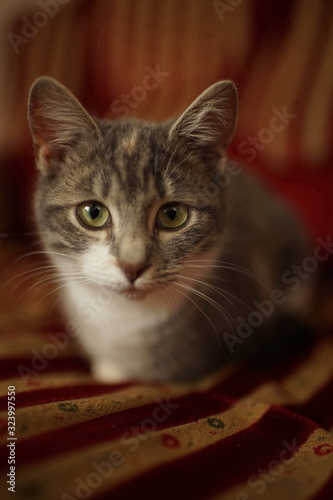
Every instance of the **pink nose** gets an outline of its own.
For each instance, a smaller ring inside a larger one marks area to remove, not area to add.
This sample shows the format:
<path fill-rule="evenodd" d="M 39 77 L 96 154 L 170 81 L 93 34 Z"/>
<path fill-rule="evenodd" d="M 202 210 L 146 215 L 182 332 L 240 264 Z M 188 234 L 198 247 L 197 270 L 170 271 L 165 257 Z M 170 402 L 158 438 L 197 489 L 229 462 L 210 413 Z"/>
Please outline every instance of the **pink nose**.
<path fill-rule="evenodd" d="M 120 266 L 123 271 L 129 282 L 133 284 L 143 273 L 149 266 L 149 265 L 141 263 L 139 264 L 120 264 Z"/>

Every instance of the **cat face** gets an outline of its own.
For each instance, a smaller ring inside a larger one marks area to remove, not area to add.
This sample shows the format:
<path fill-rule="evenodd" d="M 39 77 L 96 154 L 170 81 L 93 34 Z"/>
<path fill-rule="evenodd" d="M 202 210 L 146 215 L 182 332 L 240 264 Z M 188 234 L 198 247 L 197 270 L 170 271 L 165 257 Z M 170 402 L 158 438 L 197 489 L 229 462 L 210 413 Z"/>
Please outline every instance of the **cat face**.
<path fill-rule="evenodd" d="M 179 279 L 187 272 L 186 267 L 191 260 L 199 259 L 208 252 L 213 252 L 224 233 L 226 216 L 226 197 L 224 191 L 213 198 L 207 195 L 207 187 L 216 171 L 224 168 L 225 147 L 234 133 L 237 109 L 237 98 L 235 88 L 231 82 L 220 82 L 207 89 L 177 120 L 156 124 L 137 120 L 113 121 L 100 121 L 92 118 L 69 91 L 53 80 L 45 77 L 37 80 L 31 90 L 29 100 L 29 122 L 33 138 L 37 165 L 40 173 L 35 202 L 35 214 L 44 245 L 57 263 L 61 272 L 67 271 L 67 275 L 80 276 L 83 282 L 96 284 L 130 299 L 138 299 Z"/>

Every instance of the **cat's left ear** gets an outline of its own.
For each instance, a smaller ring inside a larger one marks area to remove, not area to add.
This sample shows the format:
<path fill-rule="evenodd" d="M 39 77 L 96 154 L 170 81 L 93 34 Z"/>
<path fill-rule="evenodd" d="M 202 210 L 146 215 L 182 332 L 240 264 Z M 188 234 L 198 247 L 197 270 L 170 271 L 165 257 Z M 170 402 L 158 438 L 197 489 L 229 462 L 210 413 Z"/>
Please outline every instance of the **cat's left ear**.
<path fill-rule="evenodd" d="M 49 77 L 40 77 L 33 84 L 30 91 L 28 105 L 28 120 L 33 140 L 37 167 L 45 174 L 56 174 L 67 154 L 80 149 L 81 153 L 89 142 L 98 140 L 99 130 L 96 123 L 70 91 L 57 81 Z"/>
<path fill-rule="evenodd" d="M 169 133 L 169 137 L 183 138 L 188 147 L 197 150 L 207 151 L 218 156 L 222 156 L 226 147 L 232 139 L 236 129 L 238 105 L 237 89 L 232 81 L 221 81 L 214 84 L 204 91 L 182 114 L 173 125 Z"/>

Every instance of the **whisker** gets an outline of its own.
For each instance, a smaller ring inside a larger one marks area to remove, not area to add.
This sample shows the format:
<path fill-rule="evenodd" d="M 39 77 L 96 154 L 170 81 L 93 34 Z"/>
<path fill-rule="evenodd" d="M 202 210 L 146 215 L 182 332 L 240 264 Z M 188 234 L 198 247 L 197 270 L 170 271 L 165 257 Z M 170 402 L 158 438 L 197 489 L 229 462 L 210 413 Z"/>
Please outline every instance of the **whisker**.
<path fill-rule="evenodd" d="M 182 285 L 181 286 L 199 297 L 203 298 L 205 300 L 211 305 L 217 309 L 221 314 L 227 314 L 231 316 L 228 312 L 224 310 L 223 306 L 216 301 L 211 297 L 208 296 L 208 295 L 201 291 L 188 284 L 184 283 L 174 282 L 178 285 Z"/>
<path fill-rule="evenodd" d="M 227 297 L 224 295 L 228 295 L 230 296 L 241 304 L 251 312 L 252 308 L 242 300 L 238 297 L 230 292 L 223 289 L 223 290 L 209 283 L 189 277 L 180 275 L 177 276 L 181 277 L 181 278 L 190 280 L 208 288 L 214 291 L 220 295 L 232 305 L 240 315 L 242 313 L 241 312 L 231 300 Z"/>
<path fill-rule="evenodd" d="M 220 313 L 222 314 L 227 321 L 230 327 L 233 328 L 232 321 L 235 325 L 235 321 L 229 312 L 225 310 L 226 309 L 222 306 L 216 301 L 202 292 L 189 285 L 182 283 L 176 282 L 174 283 L 191 292 L 206 301 Z"/>
<path fill-rule="evenodd" d="M 53 303 L 54 304 L 50 307 L 47 318 L 48 320 L 50 316 L 57 305 L 63 298 L 66 292 L 64 291 L 63 293 L 59 294 L 59 298 L 58 296 Z"/>
<path fill-rule="evenodd" d="M 244 283 L 230 279 L 225 278 L 220 276 L 216 276 L 211 273 L 199 273 L 196 270 L 195 275 L 204 278 L 213 278 L 215 282 L 215 280 L 217 280 L 226 283 L 237 286 L 239 288 L 243 289 L 244 291 L 248 291 L 248 289 L 245 285 Z M 201 266 L 204 268 L 202 269 L 207 269 L 206 266 Z M 187 266 L 185 263 L 184 268 L 184 270 Z"/>
<path fill-rule="evenodd" d="M 78 257 L 71 255 L 64 254 L 64 253 L 46 250 L 38 250 L 40 251 L 30 252 L 22 255 L 13 261 L 16 263 L 24 258 L 36 255 L 54 255 L 64 257 L 70 259 L 71 259 L 77 262 L 79 261 Z"/>
<path fill-rule="evenodd" d="M 221 348 L 221 340 L 218 331 L 216 327 L 212 321 L 197 303 L 186 294 L 177 289 L 175 289 L 175 291 L 182 295 L 192 303 L 193 303 L 196 308 L 200 311 L 209 322 L 212 326 L 216 333 L 219 345 L 219 348 Z M 181 286 L 181 284 L 176 282 L 175 283 L 176 285 Z M 182 287 L 185 288 L 186 290 L 186 287 Z"/>
<path fill-rule="evenodd" d="M 45 266 L 41 266 L 36 268 L 30 269 L 24 272 L 18 274 L 14 276 L 4 283 L 2 286 L 7 286 L 8 284 L 22 276 L 26 276 L 29 275 L 27 278 L 38 276 L 40 274 L 48 272 L 51 270 L 57 270 L 59 266 L 53 265 L 49 265 Z M 73 269 L 72 265 L 68 264 L 67 264 L 62 267 L 65 269 Z"/>
<path fill-rule="evenodd" d="M 209 267 L 222 267 L 227 266 L 232 268 L 239 269 L 243 271 L 248 272 L 254 276 L 255 277 L 257 276 L 256 275 L 243 266 L 240 265 L 232 262 L 225 261 L 213 259 L 192 259 L 188 262 L 193 263 L 201 262 L 209 265 Z M 213 263 L 211 264 L 209 264 L 209 263 Z"/>
<path fill-rule="evenodd" d="M 35 283 L 31 286 L 19 297 L 15 303 L 15 305 L 25 297 L 32 290 L 36 287 L 41 285 L 42 283 L 53 282 L 55 283 L 63 281 L 68 281 L 68 278 L 64 277 L 59 277 L 58 273 L 57 275 L 50 276 L 39 281 Z M 82 278 L 82 275 L 78 274 L 77 273 L 75 277 L 80 278 Z M 74 278 L 74 276 L 71 277 Z"/>
<path fill-rule="evenodd" d="M 238 272 L 261 283 L 264 287 L 269 288 L 263 281 L 260 277 L 255 274 L 244 267 L 236 264 L 226 262 L 207 259 L 200 259 L 196 260 L 191 260 L 191 263 L 186 263 L 186 267 L 201 268 L 207 268 L 207 267 L 215 269 L 226 269 L 226 270 Z M 192 262 L 203 262 L 203 264 L 192 264 Z M 213 262 L 213 264 L 209 264 L 209 262 Z"/>
<path fill-rule="evenodd" d="M 86 278 L 83 278 L 80 280 L 69 282 L 68 282 L 56 288 L 48 293 L 39 300 L 37 304 L 38 304 L 43 300 L 45 300 L 48 296 L 62 288 L 63 288 L 70 285 L 84 284 L 93 282 L 91 280 Z"/>
<path fill-rule="evenodd" d="M 12 289 L 12 291 L 14 291 L 24 283 L 29 280 L 40 276 L 42 277 L 44 274 L 45 278 L 44 280 L 41 280 L 37 283 L 40 283 L 47 280 L 56 278 L 61 279 L 61 278 L 70 277 L 80 276 L 82 275 L 78 272 L 67 272 L 66 275 L 59 275 L 58 271 L 53 274 L 47 274 L 51 271 L 39 271 L 41 272 L 30 274 L 32 275 L 27 276 L 18 282 Z"/>
<path fill-rule="evenodd" d="M 178 318 L 179 316 L 179 308 L 178 306 L 173 299 L 171 293 L 171 291 L 166 288 L 162 288 L 161 290 L 163 293 L 163 294 L 172 305 L 177 314 Z"/>

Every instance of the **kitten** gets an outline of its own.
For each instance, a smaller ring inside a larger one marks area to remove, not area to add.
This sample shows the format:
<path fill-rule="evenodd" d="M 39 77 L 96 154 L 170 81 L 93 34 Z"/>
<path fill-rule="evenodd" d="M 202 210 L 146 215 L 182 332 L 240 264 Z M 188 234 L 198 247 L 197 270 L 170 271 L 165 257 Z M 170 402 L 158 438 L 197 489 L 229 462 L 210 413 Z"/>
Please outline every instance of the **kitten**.
<path fill-rule="evenodd" d="M 307 245 L 299 223 L 291 213 L 254 179 L 226 159 L 226 148 L 234 136 L 237 118 L 237 90 L 231 81 L 217 82 L 201 94 L 178 118 L 160 124 L 133 119 L 121 121 L 103 121 L 92 118 L 67 89 L 51 78 L 41 77 L 33 84 L 29 98 L 29 119 L 39 176 L 35 200 L 35 214 L 43 245 L 57 269 L 64 291 L 63 304 L 69 318 L 79 334 L 79 340 L 91 359 L 93 373 L 98 379 L 111 382 L 137 380 L 170 382 L 196 380 L 217 369 L 225 362 L 238 356 L 269 359 L 281 343 L 289 351 L 293 329 L 302 313 L 292 304 L 298 291 L 291 293 L 291 279 L 283 280 L 284 273 L 307 255 Z"/>

